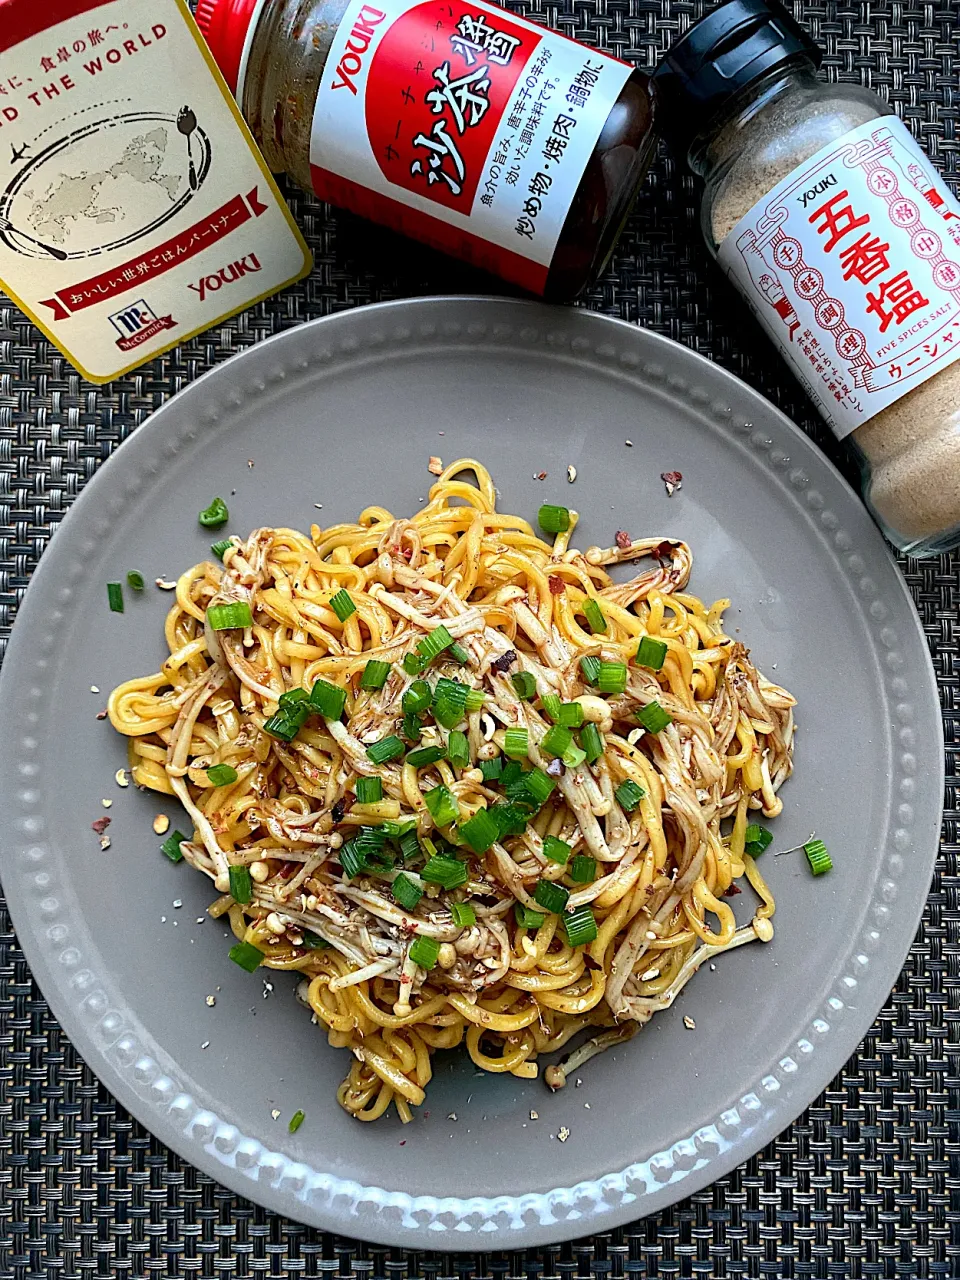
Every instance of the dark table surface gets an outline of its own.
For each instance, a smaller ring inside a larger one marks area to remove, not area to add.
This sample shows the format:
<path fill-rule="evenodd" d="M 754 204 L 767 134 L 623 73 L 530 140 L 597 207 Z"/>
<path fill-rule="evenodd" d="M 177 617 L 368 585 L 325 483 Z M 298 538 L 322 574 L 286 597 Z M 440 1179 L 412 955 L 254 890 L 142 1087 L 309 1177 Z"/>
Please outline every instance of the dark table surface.
<path fill-rule="evenodd" d="M 666 1212 L 617 1231 L 529 1253 L 448 1255 L 385 1249 L 323 1234 L 257 1208 L 215 1184 L 158 1143 L 107 1094 L 60 1029 L 32 980 L 0 896 L 0 1277 L 287 1276 L 510 1278 L 654 1276 L 915 1277 L 960 1276 L 960 884 L 957 877 L 957 776 L 960 556 L 901 563 L 925 629 L 939 682 L 948 755 L 943 846 L 924 919 L 896 986 L 857 1053 L 821 1097 L 779 1139 L 728 1177 Z M 316 256 L 309 279 L 102 389 L 87 384 L 14 306 L 0 293 L 0 635 L 6 636 L 37 560 L 83 483 L 151 412 L 201 373 L 267 336 L 317 316 L 397 297 L 497 288 L 288 187 L 290 205 Z M 661 153 L 625 231 L 613 264 L 582 305 L 649 327 L 692 347 L 739 375 L 783 409 L 851 473 L 849 465 L 710 263 L 699 239 L 696 185 Z M 892 102 L 956 191 L 960 185 L 960 0 L 830 0 L 793 6 L 825 51 L 825 75 L 870 86 Z M 514 9 L 646 69 L 707 6 L 701 0 L 511 0 Z"/>

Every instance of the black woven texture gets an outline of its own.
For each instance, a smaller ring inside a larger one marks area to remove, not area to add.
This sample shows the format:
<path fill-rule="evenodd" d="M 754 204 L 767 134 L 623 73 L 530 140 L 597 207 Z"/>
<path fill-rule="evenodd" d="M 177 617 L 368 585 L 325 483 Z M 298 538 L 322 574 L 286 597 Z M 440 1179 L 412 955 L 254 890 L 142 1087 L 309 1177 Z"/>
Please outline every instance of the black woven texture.
<path fill-rule="evenodd" d="M 921 1277 L 960 1276 L 960 951 L 956 781 L 960 557 L 902 564 L 928 639 L 939 681 L 947 747 L 947 789 L 942 851 L 922 925 L 894 991 L 855 1056 L 814 1105 L 767 1149 L 715 1185 L 651 1219 L 565 1246 L 523 1253 L 450 1255 L 383 1249 L 317 1232 L 250 1205 L 182 1162 L 144 1131 L 103 1089 L 53 1018 L 30 975 L 0 897 L 0 1277 L 332 1276 L 374 1280 L 514 1280 L 638 1277 Z M 151 412 L 200 373 L 271 334 L 332 312 L 397 297 L 449 292 L 452 278 L 466 292 L 496 288 L 289 188 L 290 205 L 316 256 L 311 278 L 101 390 L 86 383 L 13 305 L 0 295 L 0 626 L 6 635 L 37 559 L 83 483 Z M 659 156 L 608 272 L 583 305 L 656 330 L 713 358 L 760 390 L 837 457 L 826 431 L 711 266 L 699 240 L 696 184 Z M 960 0 L 914 3 L 799 4 L 796 11 L 825 50 L 825 75 L 869 85 L 893 103 L 955 189 L 960 189 Z M 517 4 L 513 8 L 649 69 L 672 40 L 705 10 L 701 0 L 570 0 Z"/>

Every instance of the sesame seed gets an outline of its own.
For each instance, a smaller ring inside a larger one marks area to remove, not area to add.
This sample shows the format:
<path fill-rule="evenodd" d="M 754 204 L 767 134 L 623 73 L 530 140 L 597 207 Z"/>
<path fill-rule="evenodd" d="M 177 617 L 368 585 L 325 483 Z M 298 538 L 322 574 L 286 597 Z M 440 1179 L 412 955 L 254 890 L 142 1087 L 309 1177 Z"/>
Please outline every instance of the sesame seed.
<path fill-rule="evenodd" d="M 214 1007 L 216 1003 L 216 997 L 212 994 L 205 996 L 205 1002 L 208 1007 Z"/>
<path fill-rule="evenodd" d="M 563 1125 L 558 1132 L 557 1136 L 560 1142 L 566 1142 L 570 1135 L 570 1129 Z"/>
<path fill-rule="evenodd" d="M 684 1015 L 683 1019 L 683 1023 L 686 1029 L 691 1030 L 696 1028 L 696 1024 L 693 1018 L 688 1015 Z"/>

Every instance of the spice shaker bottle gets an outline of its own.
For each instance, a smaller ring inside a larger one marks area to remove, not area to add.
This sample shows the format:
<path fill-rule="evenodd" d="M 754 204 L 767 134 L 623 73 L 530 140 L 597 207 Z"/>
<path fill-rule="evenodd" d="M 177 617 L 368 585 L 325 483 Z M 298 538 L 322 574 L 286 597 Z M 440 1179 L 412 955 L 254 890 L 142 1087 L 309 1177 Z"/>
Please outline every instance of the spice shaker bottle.
<path fill-rule="evenodd" d="M 272 170 L 283 171 L 320 198 L 393 228 L 548 298 L 567 301 L 592 282 L 606 264 L 649 163 L 654 141 L 649 80 L 621 62 L 479 0 L 199 0 L 195 17 Z"/>
<path fill-rule="evenodd" d="M 776 0 L 730 0 L 696 23 L 670 50 L 653 75 L 659 122 L 674 149 L 705 182 L 701 222 L 707 244 L 838 437 L 850 437 L 861 460 L 865 500 L 879 524 L 896 547 L 920 556 L 960 544 L 960 205 L 889 106 L 865 88 L 819 81 L 820 49 Z"/>

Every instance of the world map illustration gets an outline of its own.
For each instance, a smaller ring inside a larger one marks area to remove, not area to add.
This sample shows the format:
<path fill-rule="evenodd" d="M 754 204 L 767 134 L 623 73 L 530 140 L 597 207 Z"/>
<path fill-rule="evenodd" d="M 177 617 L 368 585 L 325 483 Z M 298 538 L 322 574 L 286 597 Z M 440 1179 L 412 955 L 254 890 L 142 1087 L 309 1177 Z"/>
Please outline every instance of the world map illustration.
<path fill-rule="evenodd" d="M 129 140 L 117 160 L 107 168 L 60 174 L 43 194 L 30 193 L 31 201 L 27 221 L 32 231 L 39 237 L 57 245 L 63 245 L 78 224 L 121 224 L 130 214 L 136 219 L 145 201 L 152 204 L 158 195 L 172 204 L 176 200 L 184 180 L 183 173 L 166 171 L 167 131 L 162 125 Z"/>

